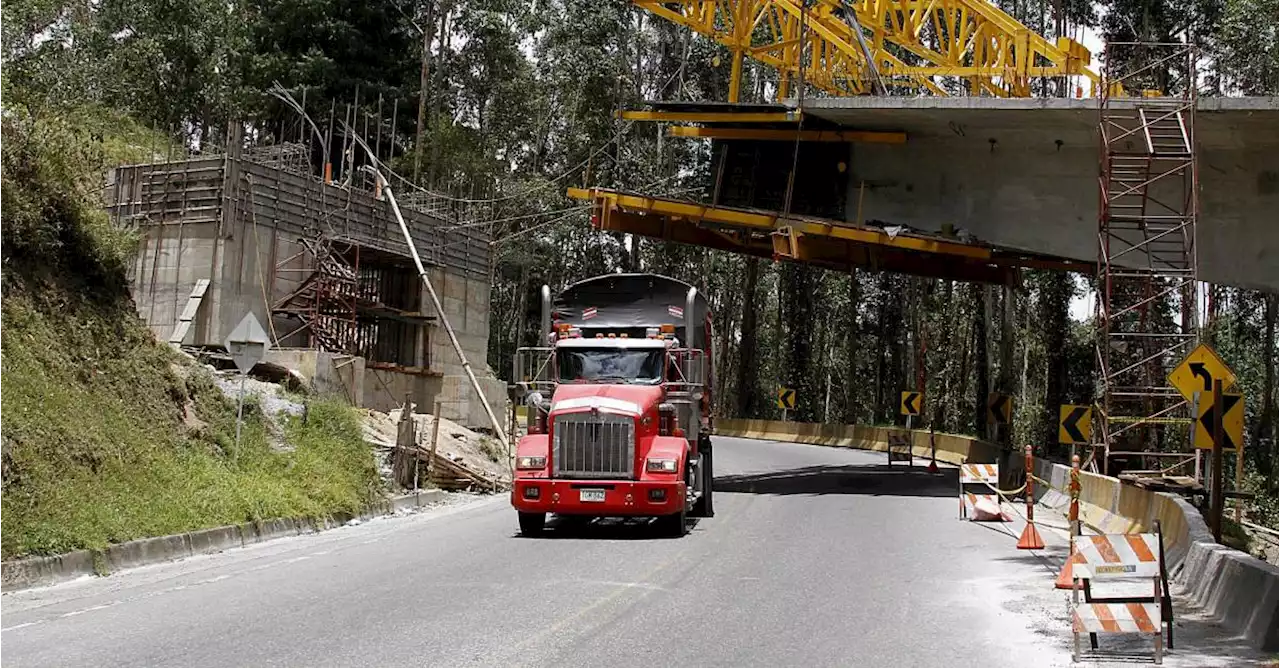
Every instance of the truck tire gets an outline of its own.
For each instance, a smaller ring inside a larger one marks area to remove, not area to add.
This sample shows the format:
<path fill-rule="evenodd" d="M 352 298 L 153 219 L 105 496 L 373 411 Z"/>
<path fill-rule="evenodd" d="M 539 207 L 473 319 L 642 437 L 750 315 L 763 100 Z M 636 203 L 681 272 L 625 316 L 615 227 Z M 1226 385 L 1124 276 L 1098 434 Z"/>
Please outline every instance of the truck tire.
<path fill-rule="evenodd" d="M 686 510 L 682 508 L 678 513 L 659 517 L 655 523 L 661 534 L 667 537 L 676 538 L 682 537 L 687 534 Z"/>
<path fill-rule="evenodd" d="M 546 517 L 546 513 L 518 512 L 519 524 L 522 536 L 533 537 L 539 535 L 544 528 Z"/>
<path fill-rule="evenodd" d="M 702 454 L 702 463 L 700 467 L 700 474 L 702 478 L 702 495 L 695 504 L 691 513 L 693 517 L 706 518 L 714 517 L 713 494 L 714 475 L 713 470 L 713 455 L 712 450 L 708 445 Z"/>

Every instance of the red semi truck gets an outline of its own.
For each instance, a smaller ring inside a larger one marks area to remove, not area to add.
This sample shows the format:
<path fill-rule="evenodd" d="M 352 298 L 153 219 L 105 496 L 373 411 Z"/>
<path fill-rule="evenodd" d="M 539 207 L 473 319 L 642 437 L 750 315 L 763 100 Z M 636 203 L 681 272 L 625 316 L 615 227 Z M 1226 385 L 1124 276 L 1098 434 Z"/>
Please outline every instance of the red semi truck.
<path fill-rule="evenodd" d="M 712 399 L 711 358 L 712 322 L 706 301 L 692 285 L 653 274 L 610 274 L 587 279 L 567 287 L 552 305 L 550 289 L 543 285 L 541 331 L 548 345 L 517 350 L 513 376 L 517 397 L 527 406 L 528 434 L 518 441 L 511 501 L 517 512 L 521 531 L 526 536 L 542 532 L 548 513 L 570 518 L 613 517 L 651 518 L 667 535 L 684 536 L 688 517 L 712 517 Z"/>

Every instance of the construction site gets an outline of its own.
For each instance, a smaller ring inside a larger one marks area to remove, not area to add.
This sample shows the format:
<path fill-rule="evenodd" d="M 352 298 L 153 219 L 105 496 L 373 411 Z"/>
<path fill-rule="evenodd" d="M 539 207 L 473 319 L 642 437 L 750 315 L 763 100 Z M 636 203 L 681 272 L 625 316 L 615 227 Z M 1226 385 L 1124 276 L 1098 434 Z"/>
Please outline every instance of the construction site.
<path fill-rule="evenodd" d="M 293 370 L 320 392 L 339 394 L 356 406 L 386 412 L 410 402 L 424 409 L 438 404 L 444 417 L 467 427 L 488 429 L 492 426 L 467 379 L 416 270 L 400 228 L 377 183 L 363 166 L 353 137 L 339 137 L 343 158 L 335 165 L 307 139 L 248 147 L 242 135 L 234 134 L 223 154 L 186 156 L 115 169 L 107 186 L 108 211 L 116 225 L 137 230 L 140 243 L 131 276 L 137 310 L 159 340 L 217 358 L 230 331 L 251 312 L 268 332 L 272 344 L 265 361 Z M 490 246 L 485 228 L 460 223 L 451 215 L 458 203 L 409 189 L 398 196 L 405 221 L 465 356 L 484 369 L 489 333 Z M 506 386 L 489 371 L 475 374 L 492 405 L 502 406 Z"/>

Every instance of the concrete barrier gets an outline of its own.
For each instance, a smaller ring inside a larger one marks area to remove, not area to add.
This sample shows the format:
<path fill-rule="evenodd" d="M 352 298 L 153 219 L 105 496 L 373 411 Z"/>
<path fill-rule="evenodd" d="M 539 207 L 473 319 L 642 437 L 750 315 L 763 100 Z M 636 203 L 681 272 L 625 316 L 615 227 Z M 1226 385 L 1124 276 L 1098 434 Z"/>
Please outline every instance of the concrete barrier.
<path fill-rule="evenodd" d="M 716 431 L 719 435 L 860 449 L 884 452 L 888 446 L 888 434 L 896 428 L 847 425 L 836 425 L 755 420 L 724 419 L 717 421 Z M 932 437 L 937 450 L 937 460 L 955 465 L 963 463 L 995 463 L 1001 455 L 997 445 L 970 438 L 949 434 L 933 433 Z M 913 429 L 910 434 L 913 456 L 927 459 L 931 453 L 930 432 Z"/>
<path fill-rule="evenodd" d="M 1215 542 L 1200 512 L 1183 498 L 1119 483 L 1119 479 L 1082 471 L 1080 505 L 1082 523 L 1098 533 L 1133 533 L 1154 531 L 1157 520 L 1163 534 L 1167 562 L 1174 587 L 1193 605 L 1223 627 L 1246 638 L 1255 648 L 1275 652 L 1280 621 L 1280 568 Z M 732 419 L 717 421 L 717 435 L 885 451 L 889 428 Z M 948 464 L 1006 462 L 1012 459 L 997 445 L 971 437 L 934 433 L 937 460 Z M 1035 475 L 1051 484 L 1036 486 L 1037 503 L 1066 515 L 1071 467 L 1036 458 Z M 928 458 L 931 433 L 914 429 L 911 435 L 914 455 Z"/>
<path fill-rule="evenodd" d="M 86 576 L 105 575 L 125 569 L 183 559 L 195 555 L 215 553 L 281 538 L 313 533 L 343 525 L 356 516 L 346 515 L 320 519 L 296 518 L 280 518 L 229 526 L 218 527 L 175 535 L 140 539 L 110 546 L 102 551 L 81 550 L 61 555 L 10 560 L 3 563 L 0 584 L 6 592 L 55 584 Z M 428 490 L 373 503 L 359 516 L 366 518 L 397 513 L 429 505 L 444 498 L 444 491 Z"/>

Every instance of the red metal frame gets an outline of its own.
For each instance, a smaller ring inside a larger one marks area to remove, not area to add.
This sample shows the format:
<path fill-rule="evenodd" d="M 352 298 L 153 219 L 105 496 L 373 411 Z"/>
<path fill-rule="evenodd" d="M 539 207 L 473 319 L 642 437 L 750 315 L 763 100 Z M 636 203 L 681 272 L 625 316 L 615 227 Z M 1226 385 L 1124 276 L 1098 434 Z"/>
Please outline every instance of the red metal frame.
<path fill-rule="evenodd" d="M 1096 356 L 1103 393 L 1094 445 L 1104 448 L 1102 469 L 1105 474 L 1112 455 L 1140 455 L 1144 462 L 1150 457 L 1187 456 L 1162 452 L 1172 441 L 1163 431 L 1170 425 L 1187 425 L 1191 419 L 1186 401 L 1164 381 L 1168 373 L 1198 341 L 1198 286 L 1195 243 L 1198 207 L 1195 145 L 1196 49 L 1187 44 L 1109 43 L 1104 53 L 1103 85 L 1099 103 L 1100 172 L 1096 316 L 1100 327 Z M 1180 302 L 1181 323 L 1152 310 L 1172 296 Z M 1148 96 L 1149 82 L 1164 88 L 1162 96 Z"/>

